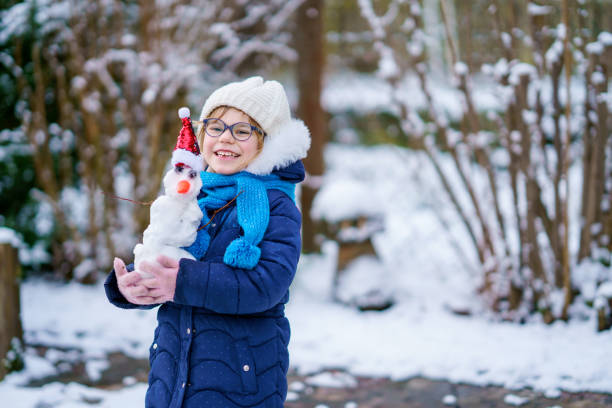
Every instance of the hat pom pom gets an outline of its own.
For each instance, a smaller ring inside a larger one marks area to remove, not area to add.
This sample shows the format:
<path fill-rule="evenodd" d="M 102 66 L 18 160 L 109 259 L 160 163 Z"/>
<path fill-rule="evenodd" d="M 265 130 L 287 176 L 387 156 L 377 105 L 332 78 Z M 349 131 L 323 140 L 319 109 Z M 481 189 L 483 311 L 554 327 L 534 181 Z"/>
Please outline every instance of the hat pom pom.
<path fill-rule="evenodd" d="M 190 109 L 187 107 L 181 107 L 178 111 L 179 118 L 182 119 L 188 117 L 190 117 Z"/>
<path fill-rule="evenodd" d="M 224 263 L 228 265 L 244 269 L 253 269 L 259 261 L 261 253 L 260 248 L 248 242 L 248 241 L 241 237 L 236 239 L 230 243 L 225 252 L 224 257 Z"/>

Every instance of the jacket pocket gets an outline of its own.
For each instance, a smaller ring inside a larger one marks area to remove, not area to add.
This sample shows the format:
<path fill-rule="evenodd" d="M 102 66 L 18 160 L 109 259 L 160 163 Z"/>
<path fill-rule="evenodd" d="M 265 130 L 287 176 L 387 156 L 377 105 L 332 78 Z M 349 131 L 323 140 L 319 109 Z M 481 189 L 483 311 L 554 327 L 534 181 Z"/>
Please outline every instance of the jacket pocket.
<path fill-rule="evenodd" d="M 251 349 L 246 339 L 242 339 L 235 342 L 235 346 L 238 360 L 239 370 L 244 393 L 257 393 L 257 380 L 255 363 Z"/>

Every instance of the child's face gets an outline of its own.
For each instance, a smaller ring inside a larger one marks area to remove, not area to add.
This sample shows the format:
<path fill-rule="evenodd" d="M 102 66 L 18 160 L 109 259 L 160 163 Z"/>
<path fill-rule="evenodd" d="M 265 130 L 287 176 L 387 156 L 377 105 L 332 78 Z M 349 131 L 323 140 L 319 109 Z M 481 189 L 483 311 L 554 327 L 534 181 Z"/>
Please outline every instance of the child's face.
<path fill-rule="evenodd" d="M 219 174 L 229 175 L 244 170 L 248 165 L 259 153 L 257 136 L 254 131 L 249 140 L 243 141 L 237 141 L 231 134 L 229 127 L 218 137 L 212 137 L 207 134 L 204 135 L 203 146 L 203 155 L 206 162 L 209 166 L 209 170 Z M 230 126 L 238 122 L 244 122 L 249 123 L 249 117 L 240 111 L 230 108 L 220 119 Z"/>

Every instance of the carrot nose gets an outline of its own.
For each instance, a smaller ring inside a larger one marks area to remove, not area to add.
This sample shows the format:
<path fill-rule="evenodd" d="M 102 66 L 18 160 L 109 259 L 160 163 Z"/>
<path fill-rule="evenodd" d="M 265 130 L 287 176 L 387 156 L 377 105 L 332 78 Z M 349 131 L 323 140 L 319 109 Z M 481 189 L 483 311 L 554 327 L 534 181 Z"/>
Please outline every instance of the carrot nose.
<path fill-rule="evenodd" d="M 190 184 L 189 182 L 185 180 L 181 180 L 177 185 L 177 192 L 180 194 L 184 194 L 188 192 L 190 188 Z"/>

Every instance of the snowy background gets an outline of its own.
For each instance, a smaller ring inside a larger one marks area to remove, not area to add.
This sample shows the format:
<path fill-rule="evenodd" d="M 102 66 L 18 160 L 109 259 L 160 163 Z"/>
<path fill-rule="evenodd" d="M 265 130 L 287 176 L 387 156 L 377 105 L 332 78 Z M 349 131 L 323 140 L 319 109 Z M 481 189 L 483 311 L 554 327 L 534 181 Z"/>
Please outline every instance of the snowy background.
<path fill-rule="evenodd" d="M 342 1 L 326 1 L 326 55 L 321 101 L 332 142 L 325 146 L 325 175 L 308 180 L 321 188 L 312 215 L 335 221 L 350 213 L 380 217 L 383 228 L 371 237 L 379 259 L 367 258 L 352 264 L 341 285 L 341 298 L 349 299 L 374 285 L 395 303 L 384 311 L 361 312 L 354 306 L 334 300 L 334 280 L 339 244 L 330 240 L 323 242 L 321 255 L 302 255 L 286 312 L 292 326 L 290 374 L 304 379 L 290 384 L 288 400 L 296 401 L 307 386 L 356 387 L 361 376 L 399 380 L 420 377 L 458 383 L 505 386 L 508 406 L 528 402 L 510 393 L 528 388 L 555 399 L 564 391 L 612 393 L 612 330 L 597 332 L 596 306 L 611 317 L 604 298 L 612 298 L 611 235 L 602 218 L 582 222 L 582 190 L 588 183 L 601 216 L 612 208 L 612 136 L 601 146 L 584 129 L 610 129 L 612 105 L 612 40 L 609 2 L 598 0 L 573 1 L 570 24 L 584 28 L 571 38 L 573 73 L 568 85 L 561 74 L 566 29 L 561 20 L 561 1 L 516 2 L 441 0 Z M 108 304 L 97 272 L 106 270 L 115 254 L 127 259 L 148 220 L 148 207 L 101 198 L 103 192 L 145 202 L 155 197 L 179 126 L 175 109 L 186 104 L 196 113 L 208 93 L 222 83 L 257 73 L 283 82 L 295 112 L 300 97 L 295 80 L 301 50 L 294 48 L 295 16 L 303 0 L 168 0 L 149 2 L 62 0 L 10 0 L 0 7 L 0 171 L 0 242 L 17 246 L 25 277 L 20 286 L 25 368 L 0 380 L 0 407 L 16 408 L 142 407 L 146 386 L 142 377 L 122 376 L 111 386 L 99 386 L 117 353 L 145 363 L 156 322 L 155 311 L 124 311 Z M 516 315 L 495 313 L 480 292 L 484 266 L 500 261 L 513 267 L 501 272 L 524 292 Z M 569 248 L 572 285 L 578 294 L 569 308 L 567 323 L 560 318 L 564 292 L 556 278 L 555 239 L 563 235 L 554 193 L 568 185 Z M 532 276 L 533 263 L 518 259 L 534 242 L 520 241 L 518 218 L 529 219 L 527 187 L 531 181 L 538 185 L 545 214 L 534 218 L 546 282 Z M 507 252 L 479 261 L 465 223 L 479 233 L 487 222 L 493 227 L 494 250 L 507 243 Z M 499 234 L 486 173 L 473 157 L 484 151 L 493 167 L 501 214 L 508 232 Z M 570 129 L 568 183 L 555 179 L 561 154 L 553 146 Z M 603 153 L 598 186 L 585 182 L 583 168 L 596 161 L 585 153 L 590 146 Z M 425 151 L 437 161 L 468 220 L 461 221 Z M 518 171 L 518 193 L 511 192 L 510 168 L 524 156 L 531 161 Z M 593 238 L 581 263 L 578 254 L 584 236 Z M 65 379 L 80 363 L 84 366 L 79 381 Z M 562 112 L 569 91 L 572 107 L 568 122 Z M 550 307 L 553 324 L 544 324 L 542 309 Z M 469 182 L 478 199 L 472 201 L 465 189 Z M 320 12 L 310 8 L 301 14 L 313 19 Z M 485 215 L 479 220 L 473 204 L 481 204 Z M 544 220 L 555 222 L 552 235 L 543 226 Z M 463 164 L 469 181 L 465 183 L 457 172 Z M 542 298 L 532 303 L 533 294 L 544 287 Z M 446 31 L 458 46 L 454 55 Z M 440 403 L 456 404 L 453 394 Z M 426 88 L 415 73 L 424 72 Z M 469 91 L 460 90 L 465 75 Z M 58 165 L 37 168 L 34 162 Z M 441 5 L 448 14 L 443 22 Z"/>
<path fill-rule="evenodd" d="M 612 392 L 612 356 L 609 352 L 612 332 L 595 333 L 593 316 L 547 325 L 536 320 L 521 325 L 496 321 L 487 315 L 474 292 L 477 279 L 457 253 L 462 238 L 460 227 L 455 232 L 457 242 L 450 242 L 433 210 L 431 202 L 443 202 L 444 193 L 434 182 L 432 170 L 419 154 L 389 146 L 371 148 L 330 145 L 325 152 L 329 170 L 325 177 L 367 181 L 371 194 L 378 196 L 385 216 L 385 230 L 374 238 L 398 301 L 396 305 L 383 312 L 361 312 L 331 301 L 331 283 L 335 265 L 336 243 L 326 242 L 322 255 L 302 256 L 286 313 L 292 324 L 291 369 L 310 376 L 312 384 L 332 386 L 355 386 L 354 376 L 378 376 L 402 379 L 417 376 L 483 385 L 496 384 L 512 389 L 531 387 L 553 398 L 562 390 Z M 30 348 L 26 350 L 26 371 L 9 375 L 0 385 L 0 394 L 9 407 L 87 407 L 86 400 L 100 402 L 99 407 L 140 406 L 147 386 L 130 378 L 124 379 L 125 388 L 111 391 L 92 388 L 75 383 L 65 384 L 56 382 L 35 388 L 23 387 L 28 381 L 61 372 L 62 366 L 58 361 L 85 360 L 88 377 L 95 381 L 108 366 L 107 354 L 116 350 L 137 358 L 146 358 L 155 325 L 155 311 L 124 311 L 107 304 L 102 285 L 57 284 L 33 279 L 22 284 L 22 314 L 26 344 L 45 344 L 51 348 L 41 357 Z M 346 375 L 317 374 L 327 368 L 341 369 Z M 456 315 L 453 310 L 471 311 L 471 316 Z M 351 203 L 336 203 L 349 208 Z"/>

